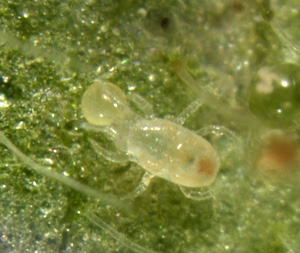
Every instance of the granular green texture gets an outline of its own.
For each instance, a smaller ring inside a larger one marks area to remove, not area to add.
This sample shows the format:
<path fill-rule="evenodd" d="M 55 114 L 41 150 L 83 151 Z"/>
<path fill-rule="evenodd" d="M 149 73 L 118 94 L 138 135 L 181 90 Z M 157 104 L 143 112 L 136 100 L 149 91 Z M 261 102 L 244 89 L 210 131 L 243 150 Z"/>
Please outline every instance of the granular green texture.
<path fill-rule="evenodd" d="M 192 253 L 201 252 L 300 252 L 299 228 L 300 224 L 299 175 L 298 167 L 287 177 L 273 179 L 269 170 L 259 173 L 255 163 L 269 159 L 260 149 L 260 144 L 266 140 L 265 135 L 275 129 L 298 141 L 295 145 L 295 160 L 299 162 L 299 94 L 298 73 L 300 50 L 299 38 L 300 4 L 299 0 L 254 0 L 250 1 L 232 0 L 153 1 L 131 0 L 122 1 L 104 0 L 48 0 L 40 1 L 2 0 L 0 4 L 0 130 L 23 152 L 36 162 L 62 174 L 120 199 L 138 186 L 144 170 L 133 163 L 112 163 L 96 153 L 88 139 L 93 138 L 102 146 L 113 151 L 115 147 L 105 134 L 86 130 L 82 127 L 85 122 L 80 107 L 83 93 L 95 79 L 109 80 L 126 93 L 137 93 L 153 105 L 155 117 L 173 119 L 198 97 L 204 104 L 187 121 L 184 126 L 204 136 L 216 149 L 221 159 L 221 167 L 215 182 L 202 191 L 212 191 L 214 197 L 201 201 L 186 198 L 175 184 L 155 177 L 147 190 L 138 197 L 124 200 L 132 208 L 127 211 L 76 191 L 61 183 L 38 173 L 22 162 L 4 145 L 0 144 L 0 252 L 134 252 L 132 248 L 127 247 L 120 238 L 124 237 L 136 244 L 153 251 L 170 253 L 175 252 Z M 296 79 L 298 87 L 285 90 L 286 84 L 269 75 L 261 79 L 272 81 L 258 85 L 270 98 L 265 101 L 250 84 L 256 81 L 258 72 L 265 68 L 280 72 L 288 72 L 289 83 Z M 114 235 L 106 228 L 101 228 L 93 221 L 97 216 L 119 233 Z M 284 114 L 273 120 L 274 112 L 280 113 L 281 106 L 290 110 L 286 118 Z M 142 248 L 135 251 L 143 252 Z"/>

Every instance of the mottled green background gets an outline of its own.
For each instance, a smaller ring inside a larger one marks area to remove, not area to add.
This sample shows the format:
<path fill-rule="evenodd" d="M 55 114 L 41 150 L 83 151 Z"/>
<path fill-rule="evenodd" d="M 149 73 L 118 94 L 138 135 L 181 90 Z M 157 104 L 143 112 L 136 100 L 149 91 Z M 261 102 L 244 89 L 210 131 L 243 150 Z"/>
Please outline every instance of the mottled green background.
<path fill-rule="evenodd" d="M 88 141 L 91 136 L 104 146 L 113 149 L 113 145 L 104 135 L 92 133 L 79 128 L 84 121 L 80 107 L 81 96 L 95 78 L 108 80 L 118 85 L 125 92 L 133 91 L 140 94 L 152 104 L 157 117 L 176 116 L 197 97 L 179 78 L 172 63 L 181 62 L 199 84 L 213 95 L 212 100 L 226 101 L 228 113 L 235 107 L 248 108 L 247 93 L 252 77 L 261 66 L 281 63 L 286 61 L 299 62 L 299 1 L 237 0 L 185 0 L 164 0 L 156 1 L 128 0 L 124 1 L 102 0 L 45 0 L 41 1 L 23 0 L 1 0 L 0 5 L 0 129 L 22 151 L 36 161 L 103 192 L 112 194 L 120 198 L 137 186 L 144 170 L 133 163 L 123 164 L 110 163 L 96 154 Z M 300 205 L 298 175 L 292 180 L 275 182 L 260 178 L 251 169 L 251 153 L 261 130 L 270 127 L 269 122 L 256 118 L 260 123 L 258 129 L 218 114 L 218 109 L 204 106 L 189 119 L 185 126 L 194 130 L 213 124 L 224 126 L 232 131 L 235 139 L 225 147 L 226 155 L 215 183 L 209 188 L 214 194 L 214 198 L 199 202 L 185 198 L 176 185 L 158 178 L 154 179 L 147 191 L 137 198 L 129 200 L 134 209 L 129 213 L 78 192 L 38 173 L 22 163 L 7 149 L 1 145 L 0 184 L 0 252 L 133 252 L 87 219 L 90 213 L 95 213 L 120 233 L 141 246 L 160 252 L 299 252 Z M 288 130 L 298 133 L 297 124 Z"/>

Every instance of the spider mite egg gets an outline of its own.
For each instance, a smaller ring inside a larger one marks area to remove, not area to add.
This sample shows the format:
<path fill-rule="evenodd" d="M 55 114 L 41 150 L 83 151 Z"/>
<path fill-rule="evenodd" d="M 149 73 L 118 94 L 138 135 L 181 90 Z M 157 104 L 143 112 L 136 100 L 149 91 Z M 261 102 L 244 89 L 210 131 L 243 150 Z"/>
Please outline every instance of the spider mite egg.
<path fill-rule="evenodd" d="M 249 86 L 248 100 L 251 111 L 256 115 L 264 119 L 269 121 L 275 125 L 288 125 L 293 124 L 295 118 L 298 118 L 300 114 L 298 109 L 300 105 L 300 66 L 290 63 L 281 64 L 270 66 L 265 66 L 259 69 L 257 73 L 254 76 Z"/>
<path fill-rule="evenodd" d="M 285 178 L 290 176 L 295 173 L 298 168 L 299 164 L 299 141 L 296 136 L 287 134 L 279 130 L 273 130 L 261 138 L 262 140 L 259 148 L 257 157 L 255 165 L 258 172 L 270 178 L 279 179 Z"/>

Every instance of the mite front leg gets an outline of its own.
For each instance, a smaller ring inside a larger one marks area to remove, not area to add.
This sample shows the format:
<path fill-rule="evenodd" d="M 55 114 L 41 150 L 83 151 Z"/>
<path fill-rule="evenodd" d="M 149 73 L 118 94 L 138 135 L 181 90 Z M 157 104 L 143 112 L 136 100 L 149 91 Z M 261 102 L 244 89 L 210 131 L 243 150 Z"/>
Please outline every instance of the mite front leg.
<path fill-rule="evenodd" d="M 149 118 L 153 118 L 154 116 L 153 107 L 148 101 L 138 94 L 134 93 L 129 93 L 131 94 L 127 94 L 127 99 L 133 102 L 136 106 L 138 110 L 142 113 L 144 117 Z"/>
<path fill-rule="evenodd" d="M 188 118 L 198 110 L 203 103 L 202 102 L 200 99 L 197 99 L 190 104 L 180 113 L 178 117 L 173 120 L 176 123 L 180 125 L 183 125 Z"/>
<path fill-rule="evenodd" d="M 104 148 L 98 143 L 94 140 L 93 139 L 89 139 L 89 141 L 97 153 L 98 154 L 103 157 L 107 160 L 116 163 L 123 163 L 128 162 L 128 158 L 126 154 L 117 150 L 112 151 L 114 152 L 108 150 Z"/>

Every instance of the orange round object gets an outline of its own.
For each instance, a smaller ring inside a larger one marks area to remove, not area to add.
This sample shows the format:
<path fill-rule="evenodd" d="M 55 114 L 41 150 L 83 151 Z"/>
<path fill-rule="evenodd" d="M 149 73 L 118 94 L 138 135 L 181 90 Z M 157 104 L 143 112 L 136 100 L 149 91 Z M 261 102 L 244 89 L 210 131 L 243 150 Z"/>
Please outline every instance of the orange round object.
<path fill-rule="evenodd" d="M 287 134 L 279 130 L 273 130 L 262 138 L 261 146 L 259 150 L 256 162 L 256 167 L 260 173 L 268 177 L 279 179 L 285 178 L 296 172 L 299 166 L 299 144 L 297 136 Z"/>

